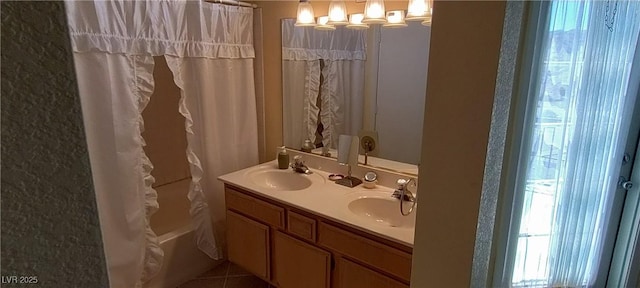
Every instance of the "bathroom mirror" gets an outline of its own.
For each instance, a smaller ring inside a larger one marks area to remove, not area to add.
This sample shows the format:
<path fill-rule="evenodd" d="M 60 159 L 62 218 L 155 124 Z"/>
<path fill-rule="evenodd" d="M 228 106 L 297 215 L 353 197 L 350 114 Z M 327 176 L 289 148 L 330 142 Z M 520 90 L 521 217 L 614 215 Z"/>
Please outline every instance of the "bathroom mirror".
<path fill-rule="evenodd" d="M 417 175 L 417 165 L 420 160 L 429 47 L 430 27 L 423 26 L 418 22 L 408 22 L 408 27 L 390 28 L 373 25 L 367 30 L 353 30 L 339 25 L 332 31 L 323 31 L 308 27 L 294 27 L 295 19 L 282 19 L 283 125 L 284 144 L 291 148 L 299 150 L 305 139 L 309 139 L 318 147 L 328 147 L 329 151 L 336 151 L 339 134 L 371 137 L 375 142 L 375 148 L 369 153 L 369 164 L 380 167 Z M 360 147 L 360 164 L 364 164 L 364 149 Z M 316 149 L 317 153 L 321 153 L 322 149 Z"/>

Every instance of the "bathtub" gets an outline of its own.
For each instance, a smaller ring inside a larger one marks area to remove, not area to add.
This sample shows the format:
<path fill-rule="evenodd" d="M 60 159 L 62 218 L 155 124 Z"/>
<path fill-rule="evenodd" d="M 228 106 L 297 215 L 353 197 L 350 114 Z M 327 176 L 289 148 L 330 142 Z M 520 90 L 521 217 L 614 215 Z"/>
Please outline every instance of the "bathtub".
<path fill-rule="evenodd" d="M 194 233 L 190 222 L 189 205 L 187 194 L 191 179 L 187 178 L 179 181 L 156 187 L 160 209 L 151 217 L 151 227 L 158 236 L 160 244 L 164 252 L 164 258 L 162 268 L 156 276 L 144 284 L 143 288 L 173 288 L 205 272 L 222 263 L 224 260 L 213 260 L 199 250 L 195 245 Z"/>

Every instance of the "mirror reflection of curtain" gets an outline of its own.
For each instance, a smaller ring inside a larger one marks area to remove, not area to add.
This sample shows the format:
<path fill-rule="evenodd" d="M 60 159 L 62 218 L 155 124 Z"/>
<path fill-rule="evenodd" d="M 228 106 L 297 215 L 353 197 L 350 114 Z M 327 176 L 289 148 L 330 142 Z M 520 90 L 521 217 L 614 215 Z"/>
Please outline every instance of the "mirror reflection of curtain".
<path fill-rule="evenodd" d="M 342 60 L 332 61 L 330 60 L 325 62 L 325 66 L 322 72 L 325 80 L 321 89 L 323 96 L 321 100 L 323 109 L 320 112 L 320 118 L 325 128 L 323 134 L 323 145 L 332 148 L 336 148 L 339 135 L 344 134 L 357 136 L 362 126 L 363 115 L 364 75 L 364 60 L 354 60 L 348 61 Z"/>
<path fill-rule="evenodd" d="M 317 104 L 317 98 L 319 93 L 320 77 L 320 60 L 311 60 L 309 61 L 283 61 L 283 81 L 287 81 L 287 85 L 283 85 L 283 103 L 284 119 L 283 123 L 284 127 L 284 145 L 289 147 L 300 148 L 305 139 L 314 139 L 318 121 L 319 108 Z"/>
<path fill-rule="evenodd" d="M 201 1 L 67 1 L 66 7 L 89 151 L 109 278 L 111 287 L 141 287 L 142 283 L 154 276 L 161 269 L 163 254 L 156 236 L 149 226 L 149 219 L 158 208 L 157 195 L 152 186 L 154 179 L 151 174 L 153 167 L 143 150 L 144 140 L 141 135 L 144 125 L 141 114 L 150 98 L 154 87 L 153 76 L 154 56 L 164 55 L 182 92 L 180 107 L 176 107 L 185 117 L 188 146 L 186 153 L 191 168 L 192 182 L 188 194 L 191 204 L 190 212 L 198 248 L 214 259 L 222 257 L 214 233 L 212 223 L 223 222 L 223 187 L 215 179 L 219 175 L 253 165 L 258 163 L 256 100 L 253 79 L 253 9 L 212 4 Z"/>
<path fill-rule="evenodd" d="M 362 126 L 364 83 L 364 64 L 366 56 L 366 31 L 347 29 L 339 26 L 335 31 L 319 31 L 309 27 L 294 27 L 295 19 L 283 19 L 282 24 L 283 86 L 284 134 L 284 145 L 298 149 L 307 138 L 316 144 L 318 125 L 322 126 L 321 141 L 324 147 L 336 148 L 339 134 L 357 135 Z"/>

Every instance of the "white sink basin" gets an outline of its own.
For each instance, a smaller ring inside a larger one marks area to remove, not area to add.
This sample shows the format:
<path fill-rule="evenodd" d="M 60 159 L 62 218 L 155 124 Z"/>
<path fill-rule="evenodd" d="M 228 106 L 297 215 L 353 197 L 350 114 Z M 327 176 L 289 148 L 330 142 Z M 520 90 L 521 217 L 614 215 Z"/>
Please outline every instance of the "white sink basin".
<path fill-rule="evenodd" d="M 415 228 L 415 210 L 407 216 L 403 216 L 400 211 L 400 200 L 393 198 L 389 195 L 363 196 L 349 202 L 348 209 L 353 213 L 363 218 L 385 226 L 405 228 Z M 405 202 L 404 209 L 405 213 L 407 213 L 411 205 Z"/>
<path fill-rule="evenodd" d="M 263 188 L 280 191 L 294 191 L 306 189 L 312 185 L 316 181 L 324 182 L 323 178 L 317 175 L 313 174 L 308 175 L 304 174 L 296 173 L 289 169 L 285 170 L 267 169 L 257 169 L 259 170 L 250 171 L 247 176 L 255 184 Z"/>

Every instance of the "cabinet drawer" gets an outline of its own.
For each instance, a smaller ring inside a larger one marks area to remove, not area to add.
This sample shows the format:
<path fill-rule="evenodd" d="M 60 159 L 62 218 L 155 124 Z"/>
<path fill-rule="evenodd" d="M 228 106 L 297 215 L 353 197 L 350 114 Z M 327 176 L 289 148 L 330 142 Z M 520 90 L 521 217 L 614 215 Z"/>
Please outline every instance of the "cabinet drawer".
<path fill-rule="evenodd" d="M 355 263 L 340 257 L 336 258 L 336 267 L 334 279 L 334 288 L 409 288 L 409 286 L 399 282 L 386 276 Z"/>
<path fill-rule="evenodd" d="M 287 231 L 292 234 L 311 241 L 314 242 L 316 241 L 316 220 L 299 214 L 292 211 L 287 211 Z"/>
<path fill-rule="evenodd" d="M 408 282 L 410 281 L 411 267 L 411 255 L 407 253 L 391 247 L 363 237 L 334 226 L 321 222 L 319 223 L 318 240 L 319 245 L 330 249 L 368 264 Z"/>
<path fill-rule="evenodd" d="M 258 199 L 237 191 L 225 185 L 225 198 L 227 208 L 237 211 L 272 226 L 282 229 L 284 229 L 284 208 L 279 207 Z"/>

